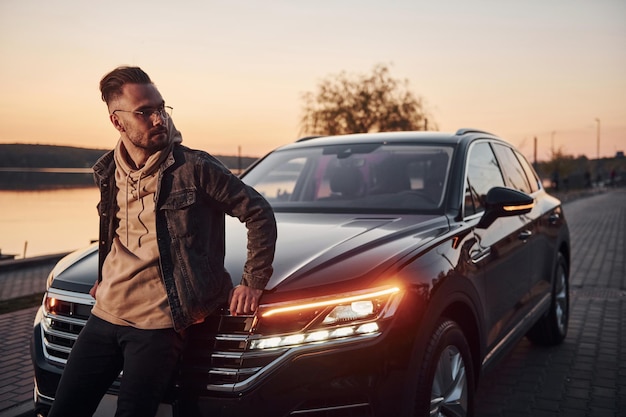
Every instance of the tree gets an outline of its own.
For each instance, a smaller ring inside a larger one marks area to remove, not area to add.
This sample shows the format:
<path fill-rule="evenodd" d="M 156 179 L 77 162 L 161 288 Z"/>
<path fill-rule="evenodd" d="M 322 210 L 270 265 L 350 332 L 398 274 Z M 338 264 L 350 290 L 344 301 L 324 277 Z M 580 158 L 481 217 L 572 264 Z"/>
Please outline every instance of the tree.
<path fill-rule="evenodd" d="M 379 64 L 374 67 L 371 75 L 363 74 L 349 75 L 342 71 L 339 75 L 329 77 L 321 81 L 315 94 L 311 92 L 304 93 L 302 97 L 304 101 L 303 114 L 301 121 L 301 134 L 322 135 L 330 135 L 384 131 L 426 130 L 429 122 L 424 110 L 422 99 L 413 95 L 409 88 L 408 80 L 398 80 L 391 77 L 389 69 L 386 65 Z M 431 130 L 437 127 L 431 122 Z"/>

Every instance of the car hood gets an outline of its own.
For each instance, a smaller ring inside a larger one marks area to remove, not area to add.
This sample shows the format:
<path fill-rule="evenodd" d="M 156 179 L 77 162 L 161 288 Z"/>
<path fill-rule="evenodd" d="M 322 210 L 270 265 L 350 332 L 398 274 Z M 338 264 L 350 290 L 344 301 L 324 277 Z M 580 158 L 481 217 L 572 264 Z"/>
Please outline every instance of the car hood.
<path fill-rule="evenodd" d="M 379 215 L 276 213 L 278 236 L 273 274 L 266 288 L 269 291 L 303 290 L 357 279 L 362 280 L 374 279 L 401 259 L 448 229 L 447 217 L 439 215 Z M 227 222 L 227 243 L 225 264 L 235 284 L 239 283 L 246 257 L 246 228 L 235 219 L 229 218 Z"/>
<path fill-rule="evenodd" d="M 406 256 L 448 229 L 446 216 L 428 215 L 380 215 L 276 213 L 278 236 L 273 274 L 266 288 L 269 292 L 300 291 L 356 280 L 365 286 L 369 280 L 374 280 Z M 53 270 L 51 275 L 54 279 L 50 286 L 61 289 L 87 293 L 97 278 L 97 243 L 75 252 L 61 260 Z M 247 236 L 245 226 L 236 219 L 226 217 L 226 252 L 225 265 L 235 285 L 240 283 L 247 254 Z"/>
<path fill-rule="evenodd" d="M 90 289 L 94 284 L 97 278 L 98 266 L 98 244 L 95 243 L 85 248 L 80 249 L 71 253 L 62 259 L 56 264 L 51 273 L 49 278 L 48 285 L 54 288 L 84 293 L 88 293 Z"/>

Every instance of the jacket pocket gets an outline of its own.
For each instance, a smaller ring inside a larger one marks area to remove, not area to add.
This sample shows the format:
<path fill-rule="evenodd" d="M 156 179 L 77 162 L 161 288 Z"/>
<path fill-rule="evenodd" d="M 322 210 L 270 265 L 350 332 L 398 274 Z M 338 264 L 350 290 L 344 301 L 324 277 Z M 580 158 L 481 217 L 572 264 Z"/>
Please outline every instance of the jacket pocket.
<path fill-rule="evenodd" d="M 199 216 L 197 205 L 197 194 L 195 189 L 187 189 L 170 193 L 160 208 L 165 215 L 168 230 L 171 237 L 176 238 L 188 238 L 197 233 Z"/>
<path fill-rule="evenodd" d="M 175 210 L 182 209 L 188 207 L 192 205 L 196 202 L 196 193 L 195 189 L 186 189 L 181 191 L 171 192 L 168 196 L 166 200 L 161 207 L 161 209 L 166 210 Z"/>

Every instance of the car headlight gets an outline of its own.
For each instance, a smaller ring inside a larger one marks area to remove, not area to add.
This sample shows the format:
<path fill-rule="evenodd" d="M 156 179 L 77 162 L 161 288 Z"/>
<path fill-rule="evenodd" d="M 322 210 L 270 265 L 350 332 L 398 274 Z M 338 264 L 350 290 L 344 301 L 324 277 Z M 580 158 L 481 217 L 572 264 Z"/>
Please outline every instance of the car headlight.
<path fill-rule="evenodd" d="M 52 327 L 55 316 L 64 315 L 69 315 L 70 307 L 68 303 L 51 296 L 46 292 L 42 305 L 43 309 L 43 321 L 46 327 Z"/>
<path fill-rule="evenodd" d="M 249 349 L 264 349 L 290 347 L 308 344 L 317 344 L 340 339 L 348 340 L 355 337 L 380 334 L 382 330 L 382 323 L 394 314 L 402 296 L 402 290 L 398 287 L 394 286 L 347 293 L 283 303 L 261 305 L 257 314 L 258 321 L 254 332 L 257 336 L 251 337 Z"/>
<path fill-rule="evenodd" d="M 44 299 L 43 305 L 45 312 L 49 314 L 60 315 L 71 315 L 71 304 L 68 302 L 51 296 L 47 294 Z"/>

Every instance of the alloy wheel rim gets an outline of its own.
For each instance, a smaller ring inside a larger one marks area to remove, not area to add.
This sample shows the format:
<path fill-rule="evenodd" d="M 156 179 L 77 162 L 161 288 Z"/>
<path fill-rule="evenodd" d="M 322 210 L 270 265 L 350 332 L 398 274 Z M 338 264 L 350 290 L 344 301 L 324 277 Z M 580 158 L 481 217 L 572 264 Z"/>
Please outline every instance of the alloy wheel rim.
<path fill-rule="evenodd" d="M 555 299 L 555 309 L 556 319 L 559 331 L 563 334 L 564 333 L 567 320 L 567 310 L 568 306 L 567 293 L 567 286 L 565 273 L 562 267 L 560 267 L 558 273 L 558 284 L 557 291 Z"/>
<path fill-rule="evenodd" d="M 467 378 L 464 360 L 459 350 L 454 346 L 448 346 L 442 352 L 438 361 L 433 380 L 431 396 L 430 416 L 436 417 L 451 416 L 466 416 L 468 404 L 467 393 Z"/>

